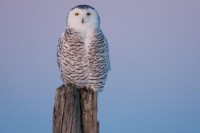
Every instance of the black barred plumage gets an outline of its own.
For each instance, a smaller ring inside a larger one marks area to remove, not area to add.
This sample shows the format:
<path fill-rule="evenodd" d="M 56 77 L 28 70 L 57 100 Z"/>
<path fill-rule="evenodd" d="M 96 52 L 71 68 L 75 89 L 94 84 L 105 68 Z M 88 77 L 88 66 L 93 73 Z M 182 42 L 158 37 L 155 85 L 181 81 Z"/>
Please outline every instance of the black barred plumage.
<path fill-rule="evenodd" d="M 88 78 L 88 83 L 95 88 L 102 89 L 105 83 L 107 75 L 107 73 L 110 68 L 109 55 L 108 50 L 108 46 L 106 38 L 105 38 L 100 29 L 97 30 L 96 29 L 93 35 L 93 39 L 92 37 L 91 41 L 87 58 L 88 58 L 89 62 L 89 72 L 90 74 Z"/>
<path fill-rule="evenodd" d="M 95 91 L 100 91 L 104 87 L 107 75 L 108 70 L 110 69 L 109 52 L 108 45 L 107 41 L 102 32 L 99 26 L 99 18 L 98 14 L 95 9 L 89 6 L 81 5 L 71 9 L 69 14 L 67 22 L 67 28 L 60 38 L 58 44 L 57 55 L 57 59 L 58 65 L 60 69 L 62 79 L 65 84 L 70 83 L 74 84 L 80 88 L 87 87 L 92 89 Z M 77 12 L 81 14 L 80 18 L 73 14 Z M 88 15 L 84 15 L 89 12 L 93 15 L 91 19 Z"/>

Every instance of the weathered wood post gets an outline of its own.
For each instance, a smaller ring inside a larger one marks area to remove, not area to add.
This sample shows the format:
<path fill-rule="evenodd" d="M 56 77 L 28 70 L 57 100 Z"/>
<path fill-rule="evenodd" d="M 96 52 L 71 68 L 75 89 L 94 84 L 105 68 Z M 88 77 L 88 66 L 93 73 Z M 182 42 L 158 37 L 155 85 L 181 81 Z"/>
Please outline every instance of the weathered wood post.
<path fill-rule="evenodd" d="M 63 85 L 59 87 L 56 91 L 54 107 L 53 118 L 53 133 L 99 133 L 99 126 L 97 118 L 97 92 L 89 91 L 85 89 L 80 89 L 76 88 L 73 84 L 70 84 L 66 86 Z"/>

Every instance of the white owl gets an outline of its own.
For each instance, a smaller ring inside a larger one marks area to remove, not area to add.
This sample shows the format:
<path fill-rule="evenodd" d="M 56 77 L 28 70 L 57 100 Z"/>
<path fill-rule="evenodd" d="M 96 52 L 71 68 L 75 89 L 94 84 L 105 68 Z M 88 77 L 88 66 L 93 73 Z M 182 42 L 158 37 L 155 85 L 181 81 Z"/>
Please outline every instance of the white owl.
<path fill-rule="evenodd" d="M 66 85 L 69 83 L 75 84 L 78 88 L 82 88 L 86 87 L 95 91 L 101 91 L 104 87 L 108 71 L 110 69 L 109 52 L 108 45 L 107 41 L 100 28 L 100 20 L 99 16 L 97 12 L 93 7 L 86 5 L 80 5 L 71 9 L 68 15 L 67 20 L 67 27 L 65 31 L 59 39 L 57 53 L 57 61 L 61 72 L 61 76 L 64 83 Z"/>

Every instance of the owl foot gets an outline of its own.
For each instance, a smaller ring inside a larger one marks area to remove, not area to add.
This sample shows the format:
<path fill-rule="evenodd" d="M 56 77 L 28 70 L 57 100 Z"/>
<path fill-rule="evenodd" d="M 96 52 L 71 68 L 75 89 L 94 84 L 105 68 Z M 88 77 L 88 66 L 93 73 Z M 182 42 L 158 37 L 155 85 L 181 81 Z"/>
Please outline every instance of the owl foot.
<path fill-rule="evenodd" d="M 100 92 L 104 89 L 100 88 L 97 88 L 91 85 L 87 85 L 86 88 L 91 91 L 98 92 Z"/>

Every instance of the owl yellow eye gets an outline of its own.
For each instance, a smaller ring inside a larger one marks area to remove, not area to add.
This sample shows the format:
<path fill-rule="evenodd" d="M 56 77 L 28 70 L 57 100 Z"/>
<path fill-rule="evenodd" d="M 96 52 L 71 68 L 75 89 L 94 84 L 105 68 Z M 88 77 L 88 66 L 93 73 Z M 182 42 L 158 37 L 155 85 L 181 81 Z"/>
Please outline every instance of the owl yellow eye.
<path fill-rule="evenodd" d="M 79 16 L 79 13 L 76 13 L 73 15 L 78 16 Z"/>
<path fill-rule="evenodd" d="M 89 11 L 87 14 L 87 16 L 91 16 L 92 15 Z"/>

